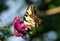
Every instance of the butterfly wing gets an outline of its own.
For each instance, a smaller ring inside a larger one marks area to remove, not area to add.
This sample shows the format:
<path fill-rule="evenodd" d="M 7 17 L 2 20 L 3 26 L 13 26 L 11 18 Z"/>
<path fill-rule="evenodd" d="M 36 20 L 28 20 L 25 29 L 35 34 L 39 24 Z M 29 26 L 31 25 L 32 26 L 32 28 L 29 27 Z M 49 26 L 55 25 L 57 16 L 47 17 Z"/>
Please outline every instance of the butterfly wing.
<path fill-rule="evenodd" d="M 37 26 L 41 24 L 41 18 L 40 20 L 36 14 L 36 10 L 35 6 L 31 4 L 27 9 L 25 16 L 24 14 L 24 18 L 23 21 L 24 19 L 24 24 L 26 24 L 33 27 Z"/>

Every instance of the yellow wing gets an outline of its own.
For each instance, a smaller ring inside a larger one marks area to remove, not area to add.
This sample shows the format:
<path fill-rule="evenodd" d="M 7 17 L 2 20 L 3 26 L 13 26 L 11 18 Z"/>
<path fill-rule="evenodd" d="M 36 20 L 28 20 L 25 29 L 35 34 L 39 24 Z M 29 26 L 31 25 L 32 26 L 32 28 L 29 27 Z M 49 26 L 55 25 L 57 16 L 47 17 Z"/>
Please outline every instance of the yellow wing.
<path fill-rule="evenodd" d="M 31 4 L 27 9 L 25 16 L 24 14 L 24 18 L 23 21 L 24 19 L 24 24 L 26 24 L 30 26 L 35 27 L 41 24 L 41 18 L 40 20 L 36 14 L 36 7 L 35 9 L 34 5 Z"/>

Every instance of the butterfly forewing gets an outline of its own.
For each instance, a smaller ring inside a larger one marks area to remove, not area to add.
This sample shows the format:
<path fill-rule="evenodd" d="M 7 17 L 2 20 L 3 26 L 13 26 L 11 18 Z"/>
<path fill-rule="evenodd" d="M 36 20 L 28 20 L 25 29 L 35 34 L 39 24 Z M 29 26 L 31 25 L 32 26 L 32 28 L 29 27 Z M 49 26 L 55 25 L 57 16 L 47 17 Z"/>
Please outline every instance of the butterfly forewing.
<path fill-rule="evenodd" d="M 24 17 L 23 21 L 24 19 L 24 24 L 26 24 L 30 26 L 35 27 L 41 24 L 41 19 L 37 17 L 39 16 L 36 15 L 36 10 L 35 6 L 31 4 L 27 9 L 26 13 L 25 13 Z"/>

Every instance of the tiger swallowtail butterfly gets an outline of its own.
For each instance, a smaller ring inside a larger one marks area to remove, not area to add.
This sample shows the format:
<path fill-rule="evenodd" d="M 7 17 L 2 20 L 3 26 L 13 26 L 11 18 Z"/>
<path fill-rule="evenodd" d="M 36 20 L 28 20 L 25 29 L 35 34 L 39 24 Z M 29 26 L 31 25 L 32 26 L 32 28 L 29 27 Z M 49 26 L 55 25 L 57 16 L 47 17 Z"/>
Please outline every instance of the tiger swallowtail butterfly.
<path fill-rule="evenodd" d="M 37 13 L 36 10 L 35 6 L 31 4 L 29 7 L 28 7 L 23 19 L 24 20 L 24 24 L 26 24 L 33 27 L 37 27 L 41 24 L 42 20 L 35 14 Z"/>

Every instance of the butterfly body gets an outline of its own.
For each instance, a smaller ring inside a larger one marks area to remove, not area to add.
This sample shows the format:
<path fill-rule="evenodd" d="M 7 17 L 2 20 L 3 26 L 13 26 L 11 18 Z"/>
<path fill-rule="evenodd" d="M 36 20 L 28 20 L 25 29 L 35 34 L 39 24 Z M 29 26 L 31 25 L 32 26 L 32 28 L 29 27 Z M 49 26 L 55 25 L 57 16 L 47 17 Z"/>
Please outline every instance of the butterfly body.
<path fill-rule="evenodd" d="M 26 24 L 30 26 L 35 27 L 41 24 L 41 19 L 37 17 L 39 16 L 36 15 L 36 12 L 37 14 L 35 6 L 31 4 L 27 9 L 25 16 L 24 14 L 24 18 L 23 21 L 24 19 L 24 24 Z"/>

